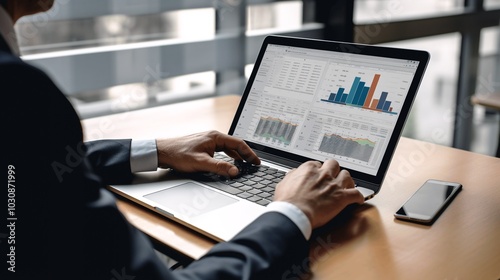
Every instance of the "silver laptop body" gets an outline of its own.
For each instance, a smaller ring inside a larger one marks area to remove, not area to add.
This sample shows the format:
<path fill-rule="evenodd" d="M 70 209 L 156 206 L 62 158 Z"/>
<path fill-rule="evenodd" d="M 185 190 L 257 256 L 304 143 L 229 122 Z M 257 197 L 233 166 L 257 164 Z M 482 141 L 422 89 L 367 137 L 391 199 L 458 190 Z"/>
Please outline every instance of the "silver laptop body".
<path fill-rule="evenodd" d="M 389 165 L 429 59 L 428 52 L 421 51 L 279 36 L 269 36 L 264 41 L 228 134 L 244 139 L 261 158 L 263 166 L 269 166 L 283 174 L 307 160 L 317 160 L 336 159 L 342 167 L 350 172 L 365 199 L 369 199 L 379 192 Z M 220 178 L 224 183 L 180 175 L 169 169 L 137 174 L 133 183 L 129 185 L 113 185 L 108 188 L 118 195 L 127 198 L 218 241 L 225 241 L 231 238 L 263 212 L 267 204 L 273 197 L 262 193 L 252 194 L 253 200 L 262 195 L 257 201 L 250 201 L 247 192 L 229 178 Z M 269 175 L 262 173 L 259 180 Z"/>

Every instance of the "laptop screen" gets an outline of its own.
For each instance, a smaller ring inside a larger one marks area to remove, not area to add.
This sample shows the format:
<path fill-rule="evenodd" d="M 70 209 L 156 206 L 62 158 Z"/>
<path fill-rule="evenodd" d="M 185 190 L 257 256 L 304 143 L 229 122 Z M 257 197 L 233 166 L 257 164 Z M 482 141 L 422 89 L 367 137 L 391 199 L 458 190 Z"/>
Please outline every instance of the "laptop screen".
<path fill-rule="evenodd" d="M 249 142 L 307 158 L 322 161 L 329 159 L 336 159 L 342 167 L 375 176 L 379 170 L 402 110 L 410 110 L 404 104 L 420 63 L 416 60 L 320 49 L 269 43 L 265 48 L 260 57 L 245 93 L 245 103 L 239 109 L 239 118 L 232 128 L 232 134 Z"/>

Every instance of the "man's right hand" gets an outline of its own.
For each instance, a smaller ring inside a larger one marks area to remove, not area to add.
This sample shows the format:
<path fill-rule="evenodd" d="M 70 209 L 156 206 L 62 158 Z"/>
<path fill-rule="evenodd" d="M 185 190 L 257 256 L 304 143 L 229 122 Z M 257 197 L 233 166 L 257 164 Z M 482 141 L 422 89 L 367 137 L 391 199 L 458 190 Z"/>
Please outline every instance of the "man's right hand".
<path fill-rule="evenodd" d="M 276 187 L 274 198 L 275 201 L 285 201 L 293 204 L 303 211 L 311 223 L 313 229 L 321 226 L 325 224 L 337 215 L 348 205 L 353 203 L 364 204 L 364 198 L 360 192 L 354 188 L 354 182 L 347 170 L 340 170 L 340 166 L 336 160 L 328 160 L 322 163 L 315 161 L 308 161 L 297 168 L 289 172 L 281 182 Z"/>

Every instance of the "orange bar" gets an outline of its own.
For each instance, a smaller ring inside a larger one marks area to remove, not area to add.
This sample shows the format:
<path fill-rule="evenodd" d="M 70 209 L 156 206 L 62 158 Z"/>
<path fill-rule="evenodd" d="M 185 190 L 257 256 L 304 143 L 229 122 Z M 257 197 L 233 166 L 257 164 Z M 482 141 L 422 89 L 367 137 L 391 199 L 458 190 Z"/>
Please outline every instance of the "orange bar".
<path fill-rule="evenodd" d="M 379 99 L 374 99 L 370 107 L 370 109 L 376 109 L 377 105 L 378 105 Z"/>
<path fill-rule="evenodd" d="M 375 74 L 368 93 L 367 97 L 363 106 L 364 108 L 368 108 L 369 107 L 373 97 L 375 89 L 378 83 L 380 76 L 380 74 Z"/>

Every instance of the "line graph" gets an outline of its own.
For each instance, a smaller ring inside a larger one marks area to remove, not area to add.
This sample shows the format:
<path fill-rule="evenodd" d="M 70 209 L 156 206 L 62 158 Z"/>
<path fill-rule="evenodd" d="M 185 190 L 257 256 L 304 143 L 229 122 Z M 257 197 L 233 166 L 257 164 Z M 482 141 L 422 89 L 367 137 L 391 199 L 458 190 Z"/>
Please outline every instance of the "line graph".
<path fill-rule="evenodd" d="M 347 157 L 352 158 L 366 162 L 369 162 L 370 159 L 377 143 L 369 139 L 363 138 L 355 138 L 345 137 L 340 135 L 334 134 L 329 134 L 325 133 L 323 136 L 318 150 L 324 152 L 328 153 Z"/>
<path fill-rule="evenodd" d="M 285 145 L 289 145 L 293 137 L 298 125 L 281 119 L 268 116 L 261 116 L 254 132 L 254 137 L 259 137 L 264 139 L 269 140 L 280 142 Z"/>

